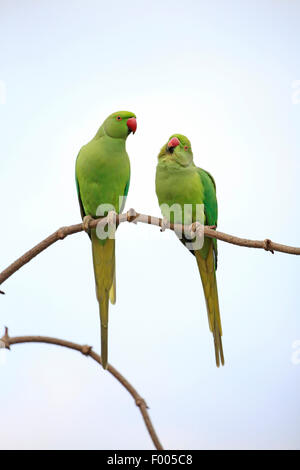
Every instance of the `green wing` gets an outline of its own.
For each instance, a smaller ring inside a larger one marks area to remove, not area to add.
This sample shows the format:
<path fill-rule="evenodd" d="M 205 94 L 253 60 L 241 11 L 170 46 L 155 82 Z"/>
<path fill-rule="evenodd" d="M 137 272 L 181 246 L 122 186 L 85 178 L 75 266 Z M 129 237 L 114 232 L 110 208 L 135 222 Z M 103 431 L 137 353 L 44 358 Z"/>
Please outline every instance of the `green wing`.
<path fill-rule="evenodd" d="M 204 202 L 206 221 L 206 225 L 213 225 L 217 226 L 218 212 L 218 208 L 216 194 L 216 187 L 215 182 L 212 176 L 206 171 L 201 168 L 197 168 L 199 174 L 204 188 Z M 217 240 L 213 238 L 214 251 L 215 263 L 215 267 L 217 270 L 217 259 L 218 255 L 217 246 Z"/>
<path fill-rule="evenodd" d="M 129 176 L 129 180 L 128 180 L 124 189 L 124 193 L 123 196 L 124 196 L 121 207 L 120 208 L 120 213 L 122 213 L 124 209 L 126 203 L 126 199 L 128 194 L 130 182 L 130 178 Z"/>
<path fill-rule="evenodd" d="M 78 198 L 80 209 L 82 219 L 84 218 L 86 214 L 85 213 L 81 198 L 79 184 L 76 173 L 75 176 L 75 177 L 77 192 Z"/>
<path fill-rule="evenodd" d="M 86 216 L 85 211 L 82 202 L 80 192 L 79 182 L 78 181 L 76 173 L 75 175 L 75 179 L 77 192 L 80 209 L 82 219 Z M 128 194 L 130 181 L 130 177 L 124 189 L 124 199 L 122 205 L 122 207 L 120 208 L 120 212 L 121 214 L 124 209 L 125 203 L 126 202 L 126 198 Z"/>

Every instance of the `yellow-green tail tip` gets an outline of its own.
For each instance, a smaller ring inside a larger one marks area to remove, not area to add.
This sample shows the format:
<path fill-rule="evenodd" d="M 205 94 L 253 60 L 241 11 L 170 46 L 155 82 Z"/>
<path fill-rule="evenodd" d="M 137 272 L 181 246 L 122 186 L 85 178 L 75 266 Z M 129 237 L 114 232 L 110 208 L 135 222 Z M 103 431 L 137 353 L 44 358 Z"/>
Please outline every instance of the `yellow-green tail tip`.
<path fill-rule="evenodd" d="M 108 330 L 107 326 L 101 324 L 101 359 L 102 365 L 104 369 L 107 369 L 108 363 Z"/>
<path fill-rule="evenodd" d="M 216 361 L 216 365 L 219 369 L 220 365 L 224 366 L 225 364 L 223 349 L 221 334 L 217 331 L 218 332 L 214 331 L 213 334 L 214 338 L 215 356 Z"/>

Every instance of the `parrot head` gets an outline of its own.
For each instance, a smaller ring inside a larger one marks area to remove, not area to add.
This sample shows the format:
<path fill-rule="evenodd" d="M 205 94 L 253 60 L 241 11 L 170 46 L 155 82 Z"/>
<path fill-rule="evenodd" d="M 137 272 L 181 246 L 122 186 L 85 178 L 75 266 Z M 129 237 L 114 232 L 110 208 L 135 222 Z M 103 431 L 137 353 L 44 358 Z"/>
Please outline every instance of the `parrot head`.
<path fill-rule="evenodd" d="M 126 139 L 131 132 L 135 133 L 137 126 L 136 115 L 128 111 L 119 111 L 114 113 L 107 117 L 103 124 L 103 129 L 107 135 L 113 138 L 117 138 Z"/>
<path fill-rule="evenodd" d="M 193 155 L 190 141 L 186 136 L 179 134 L 173 134 L 168 140 L 168 141 L 162 148 L 159 154 L 158 159 L 166 163 L 171 163 L 179 165 L 185 167 L 190 165 L 193 161 Z"/>

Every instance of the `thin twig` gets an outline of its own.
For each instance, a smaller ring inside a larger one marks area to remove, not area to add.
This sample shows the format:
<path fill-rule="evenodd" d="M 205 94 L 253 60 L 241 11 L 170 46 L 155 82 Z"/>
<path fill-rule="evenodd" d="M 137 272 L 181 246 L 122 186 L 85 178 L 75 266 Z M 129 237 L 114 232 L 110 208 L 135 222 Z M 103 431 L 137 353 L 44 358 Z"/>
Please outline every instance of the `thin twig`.
<path fill-rule="evenodd" d="M 30 261 L 40 253 L 59 240 L 63 240 L 67 236 L 83 231 L 83 223 L 62 227 L 28 251 L 0 273 L 0 285 L 19 269 Z M 300 248 L 281 244 L 273 242 L 269 239 L 261 240 L 253 240 L 241 238 L 232 235 L 217 231 L 210 227 L 204 226 L 204 235 L 210 238 L 215 238 L 222 241 L 239 246 L 261 249 L 274 253 L 276 251 L 289 254 L 300 255 Z M 116 221 L 117 225 L 124 222 L 129 222 L 149 224 L 154 226 L 168 228 L 177 232 L 183 231 L 186 233 L 191 232 L 195 232 L 194 225 L 190 226 L 186 226 L 179 224 L 169 224 L 169 226 L 165 227 L 161 218 L 151 216 L 137 213 L 134 209 L 130 209 L 127 213 L 116 215 Z M 98 225 L 104 227 L 107 223 L 107 217 L 94 220 L 90 222 L 89 227 L 94 228 Z"/>
<path fill-rule="evenodd" d="M 4 343 L 6 348 L 10 350 L 10 346 L 17 344 L 30 343 L 45 343 L 64 347 L 78 351 L 84 355 L 90 357 L 99 364 L 102 365 L 100 356 L 92 350 L 92 347 L 87 345 L 82 345 L 57 338 L 41 336 L 29 336 L 9 337 L 8 330 L 9 329 L 5 328 L 5 334 L 0 340 Z M 146 427 L 154 445 L 157 450 L 163 450 L 162 444 L 161 444 L 151 421 L 148 411 L 147 412 L 148 407 L 145 401 L 128 381 L 112 366 L 109 364 L 107 369 L 123 386 L 132 396 L 142 415 Z"/>

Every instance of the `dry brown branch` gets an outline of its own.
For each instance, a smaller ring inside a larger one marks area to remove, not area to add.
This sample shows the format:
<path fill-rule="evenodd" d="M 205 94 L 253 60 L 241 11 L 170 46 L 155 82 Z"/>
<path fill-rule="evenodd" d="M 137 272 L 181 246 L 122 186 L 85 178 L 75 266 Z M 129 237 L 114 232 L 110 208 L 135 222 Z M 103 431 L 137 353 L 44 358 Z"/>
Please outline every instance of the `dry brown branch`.
<path fill-rule="evenodd" d="M 84 356 L 89 356 L 99 364 L 102 365 L 100 356 L 92 350 L 92 347 L 87 345 L 82 345 L 57 338 L 41 336 L 29 336 L 9 337 L 8 330 L 6 327 L 4 336 L 0 339 L 8 350 L 11 346 L 16 344 L 31 343 L 44 343 L 61 346 L 81 352 Z M 123 386 L 130 394 L 133 398 L 141 413 L 146 427 L 154 445 L 157 450 L 163 450 L 162 444 L 161 444 L 151 421 L 148 411 L 147 412 L 148 407 L 145 401 L 128 381 L 112 366 L 109 364 L 107 369 Z"/>
<path fill-rule="evenodd" d="M 0 285 L 19 269 L 30 261 L 36 256 L 57 241 L 62 240 L 69 235 L 83 231 L 83 223 L 60 228 L 55 232 L 28 251 L 0 273 Z M 263 249 L 273 253 L 276 251 L 289 254 L 300 255 L 300 248 L 281 244 L 273 242 L 269 239 L 261 240 L 253 240 L 241 238 L 214 230 L 212 227 L 204 226 L 204 235 L 208 237 L 213 238 L 232 244 L 245 247 Z M 116 221 L 117 225 L 124 222 L 129 222 L 149 224 L 159 227 L 163 227 L 163 220 L 160 218 L 137 213 L 134 209 L 130 209 L 127 213 L 116 215 Z M 171 224 L 167 228 L 177 231 L 181 231 L 185 230 L 185 233 L 195 231 L 194 223 L 192 226 L 177 225 Z M 92 220 L 89 225 L 90 228 L 95 228 L 98 224 L 104 227 L 107 223 L 107 218 Z"/>

